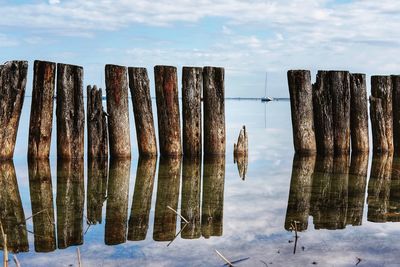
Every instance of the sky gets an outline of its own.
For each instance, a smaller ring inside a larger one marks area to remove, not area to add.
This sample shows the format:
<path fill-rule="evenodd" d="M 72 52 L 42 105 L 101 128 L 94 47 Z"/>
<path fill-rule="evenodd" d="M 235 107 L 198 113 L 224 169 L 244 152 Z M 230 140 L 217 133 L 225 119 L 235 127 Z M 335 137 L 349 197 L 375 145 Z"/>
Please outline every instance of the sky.
<path fill-rule="evenodd" d="M 96 84 L 104 88 L 104 64 L 147 67 L 151 83 L 154 83 L 153 70 L 154 65 L 172 65 L 177 67 L 180 74 L 181 66 L 220 66 L 226 69 L 226 96 L 251 97 L 263 97 L 266 77 L 268 72 L 268 96 L 288 97 L 286 73 L 290 69 L 310 69 L 314 80 L 317 69 L 347 70 L 369 74 L 397 74 L 400 68 L 400 2 L 391 0 L 308 0 L 283 0 L 279 1 L 257 0 L 177 0 L 173 1 L 159 0 L 148 1 L 74 0 L 20 0 L 8 1 L 0 0 L 0 62 L 16 59 L 29 60 L 31 78 L 34 59 L 46 60 L 83 66 L 85 71 L 85 84 Z M 27 84 L 27 93 L 31 90 L 32 78 Z"/>

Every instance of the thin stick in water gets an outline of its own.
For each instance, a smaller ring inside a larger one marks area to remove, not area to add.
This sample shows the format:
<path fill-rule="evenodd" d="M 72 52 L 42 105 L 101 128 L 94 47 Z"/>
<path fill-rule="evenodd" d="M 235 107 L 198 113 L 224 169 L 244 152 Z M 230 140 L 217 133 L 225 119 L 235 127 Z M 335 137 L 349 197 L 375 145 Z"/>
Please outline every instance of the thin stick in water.
<path fill-rule="evenodd" d="M 188 223 L 190 222 L 186 219 L 174 209 L 172 207 L 168 206 L 166 207 L 171 210 L 175 213 L 182 219 L 187 223 Z"/>
<path fill-rule="evenodd" d="M 233 264 L 225 257 L 217 250 L 214 251 L 230 266 L 233 266 Z"/>
<path fill-rule="evenodd" d="M 16 265 L 16 267 L 21 267 L 20 263 L 16 255 L 13 255 L 13 259 Z"/>
<path fill-rule="evenodd" d="M 80 250 L 78 246 L 77 248 L 77 252 L 78 262 L 78 266 L 81 267 L 82 267 L 81 260 Z"/>

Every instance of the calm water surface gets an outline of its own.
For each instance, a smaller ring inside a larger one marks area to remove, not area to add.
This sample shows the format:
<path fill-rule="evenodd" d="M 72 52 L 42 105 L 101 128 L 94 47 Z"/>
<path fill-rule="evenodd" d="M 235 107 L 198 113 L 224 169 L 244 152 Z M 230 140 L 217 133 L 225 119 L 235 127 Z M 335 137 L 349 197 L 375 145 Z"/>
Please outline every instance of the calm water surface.
<path fill-rule="evenodd" d="M 400 210 L 400 160 L 385 155 L 374 157 L 363 155 L 335 158 L 297 157 L 293 151 L 289 101 L 266 103 L 255 101 L 226 101 L 227 151 L 226 157 L 197 159 L 138 159 L 138 154 L 132 113 L 130 114 L 133 155 L 132 161 L 58 161 L 54 156 L 48 161 L 26 161 L 30 100 L 26 98 L 20 126 L 14 160 L 0 164 L 0 214 L 8 237 L 9 249 L 15 252 L 22 266 L 78 266 L 76 247 L 79 245 L 83 266 L 224 266 L 224 261 L 215 253 L 216 249 L 231 261 L 244 260 L 234 265 L 242 266 L 356 266 L 399 266 Z M 243 124 L 247 126 L 249 138 L 249 159 L 234 165 L 233 145 Z M 188 225 L 167 207 L 178 210 L 189 221 Z M 52 155 L 56 152 L 54 124 Z M 297 238 L 292 228 L 298 228 Z"/>

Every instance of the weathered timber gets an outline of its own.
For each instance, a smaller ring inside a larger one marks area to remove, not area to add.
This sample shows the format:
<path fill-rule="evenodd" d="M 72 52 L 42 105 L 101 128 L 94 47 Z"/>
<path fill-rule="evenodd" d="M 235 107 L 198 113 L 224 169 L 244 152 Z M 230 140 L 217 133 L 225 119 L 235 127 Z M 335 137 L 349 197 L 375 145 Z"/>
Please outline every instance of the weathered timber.
<path fill-rule="evenodd" d="M 146 68 L 139 68 L 129 67 L 129 85 L 131 93 L 134 113 L 137 140 L 139 152 L 139 155 L 146 156 L 153 156 L 157 155 L 157 147 L 153 116 L 152 107 L 152 103 L 150 93 L 150 84 Z"/>
<path fill-rule="evenodd" d="M 158 128 L 160 151 L 161 156 L 178 156 L 182 155 L 181 135 L 180 120 L 180 116 L 178 96 L 177 73 L 177 68 L 170 66 L 155 66 L 154 68 L 156 95 L 158 121 Z"/>
<path fill-rule="evenodd" d="M 394 152 L 396 156 L 400 155 L 400 75 L 392 75 L 391 77 L 393 90 L 392 95 L 393 118 L 393 138 Z"/>
<path fill-rule="evenodd" d="M 34 63 L 34 73 L 33 80 L 32 99 L 30 119 L 29 129 L 28 152 L 28 158 L 35 158 L 44 159 L 49 157 L 50 151 L 53 116 L 54 97 L 55 87 L 56 63 L 36 60 Z"/>
<path fill-rule="evenodd" d="M 390 134 L 388 133 L 387 126 L 385 122 L 385 118 L 384 111 L 382 105 L 382 99 L 370 96 L 370 116 L 372 132 L 373 142 L 373 153 L 386 153 L 390 150 L 389 148 L 388 137 Z"/>
<path fill-rule="evenodd" d="M 348 192 L 348 204 L 346 220 L 346 224 L 349 225 L 358 226 L 362 224 L 365 196 L 365 192 L 367 179 L 368 163 L 369 153 L 353 152 L 351 156 L 351 162 L 349 171 Z"/>
<path fill-rule="evenodd" d="M 396 157 L 393 160 L 392 166 L 392 170 L 390 188 L 389 207 L 389 211 L 386 217 L 387 221 L 396 222 L 400 222 L 400 158 Z"/>
<path fill-rule="evenodd" d="M 248 154 L 248 138 L 245 125 L 243 126 L 239 134 L 238 140 L 237 143 L 234 144 L 234 158 L 236 158 L 239 156 L 247 156 Z"/>
<path fill-rule="evenodd" d="M 366 75 L 364 74 L 352 73 L 350 76 L 350 94 L 351 92 L 350 101 L 350 125 L 351 141 L 352 153 L 356 152 L 358 153 L 369 152 L 369 143 L 368 120 L 368 103 L 366 81 Z"/>
<path fill-rule="evenodd" d="M 0 148 L 1 146 L 0 155 L 0 160 L 12 159 L 14 153 L 15 145 L 21 112 L 24 100 L 28 66 L 28 61 L 8 61 L 0 69 Z"/>
<path fill-rule="evenodd" d="M 4 232 L 7 236 L 7 247 L 8 251 L 14 253 L 23 252 L 27 252 L 29 249 L 25 216 L 21 199 L 18 186 L 16 174 L 13 161 L 11 160 L 0 161 L 0 219 Z M 4 243 L 3 236 L 0 234 L 0 249 L 4 251 Z"/>
<path fill-rule="evenodd" d="M 56 235 L 54 215 L 52 182 L 49 159 L 48 158 L 42 159 L 38 159 L 30 158 L 28 161 L 30 197 L 31 200 L 34 237 L 34 246 L 36 252 L 50 252 L 56 250 Z"/>
<path fill-rule="evenodd" d="M 131 162 L 130 159 L 116 159 L 111 158 L 110 162 L 109 177 L 107 195 L 106 217 L 105 230 L 105 245 L 115 245 L 125 243 L 127 238 L 128 205 L 129 186 Z"/>
<path fill-rule="evenodd" d="M 151 207 L 151 203 L 156 169 L 157 161 L 157 157 L 139 157 L 138 165 L 136 175 L 135 186 L 132 203 L 130 216 L 128 226 L 128 240 L 133 241 L 145 240 L 147 233 L 149 225 L 149 218 Z"/>
<path fill-rule="evenodd" d="M 87 88 L 87 119 L 88 157 L 89 159 L 98 158 L 108 158 L 108 139 L 106 112 L 103 110 L 102 99 L 102 89 L 97 89 L 96 85 L 92 86 L 88 85 Z"/>
<path fill-rule="evenodd" d="M 204 158 L 203 181 L 202 212 L 201 221 L 202 237 L 208 238 L 211 236 L 222 236 L 223 232 L 223 217 L 224 195 L 225 167 L 225 155 L 220 156 L 207 156 Z"/>
<path fill-rule="evenodd" d="M 313 101 L 314 123 L 315 134 L 317 150 L 318 154 L 325 155 L 334 154 L 334 139 L 333 122 L 332 99 L 332 94 L 330 89 L 329 80 L 329 71 L 318 71 L 315 84 L 313 84 Z"/>
<path fill-rule="evenodd" d="M 57 212 L 57 234 L 58 248 L 63 249 L 72 246 L 83 244 L 83 223 L 84 201 L 85 190 L 84 187 L 84 164 L 83 159 L 76 158 L 72 159 L 59 159 L 57 161 L 57 194 L 56 198 Z"/>
<path fill-rule="evenodd" d="M 382 154 L 374 154 L 373 156 L 371 169 L 370 178 L 368 182 L 368 192 L 367 203 L 368 205 L 367 220 L 373 222 L 386 222 L 389 209 L 390 188 L 392 171 L 393 153 L 384 153 Z"/>
<path fill-rule="evenodd" d="M 110 157 L 115 158 L 131 158 L 130 130 L 129 125 L 129 112 L 128 91 L 127 68 L 122 66 L 110 65 L 106 65 L 105 68 L 106 90 L 107 101 L 108 125 Z"/>
<path fill-rule="evenodd" d="M 296 153 L 309 154 L 315 153 L 317 149 L 314 129 L 313 96 L 310 71 L 304 70 L 289 70 L 287 74 L 290 97 L 291 109 L 292 125 L 294 146 Z"/>
<path fill-rule="evenodd" d="M 198 67 L 183 67 L 182 72 L 182 96 L 183 130 L 183 150 L 185 156 L 192 156 L 196 157 L 202 154 L 202 131 L 201 96 L 203 84 L 203 79 L 202 68 Z"/>
<path fill-rule="evenodd" d="M 308 155 L 294 154 L 291 180 L 288 203 L 287 208 L 285 222 L 285 230 L 295 231 L 294 227 L 297 227 L 297 231 L 302 231 L 307 230 L 311 196 L 312 182 L 316 159 L 315 155 Z"/>
<path fill-rule="evenodd" d="M 347 71 L 329 71 L 330 88 L 332 97 L 332 107 L 333 125 L 334 147 L 334 151 L 335 155 L 349 154 L 350 150 L 350 73 Z"/>
<path fill-rule="evenodd" d="M 182 183 L 181 211 L 181 215 L 190 222 L 188 224 L 182 220 L 181 225 L 182 232 L 181 233 L 181 237 L 185 239 L 198 239 L 201 235 L 201 222 L 200 218 L 201 214 L 200 204 L 201 192 L 201 157 L 187 157 L 185 156 L 183 160 Z"/>
<path fill-rule="evenodd" d="M 394 148 L 393 141 L 393 113 L 392 98 L 393 94 L 392 85 L 392 80 L 390 76 L 371 76 L 371 94 L 373 97 L 381 99 L 382 113 L 383 117 L 383 121 L 385 125 L 385 131 L 387 142 L 387 151 L 392 152 Z M 371 115 L 372 118 L 372 112 Z"/>
<path fill-rule="evenodd" d="M 181 157 L 169 157 L 167 158 L 161 157 L 159 165 L 158 176 L 158 181 L 156 203 L 154 221 L 153 239 L 156 241 L 171 241 L 174 239 L 176 232 L 177 214 L 167 207 L 177 210 L 179 197 L 180 185 L 181 163 Z"/>
<path fill-rule="evenodd" d="M 58 158 L 68 159 L 75 158 L 83 158 L 84 154 L 84 130 L 85 120 L 83 96 L 83 67 L 57 63 L 57 104 L 56 108 L 57 126 L 57 152 Z"/>
<path fill-rule="evenodd" d="M 87 193 L 87 222 L 93 225 L 98 223 L 102 224 L 102 212 L 103 204 L 106 199 L 107 186 L 108 176 L 108 158 L 97 158 L 93 159 L 89 159 L 87 164 L 88 164 L 88 178 Z"/>
<path fill-rule="evenodd" d="M 224 68 L 210 67 L 203 67 L 203 97 L 204 101 L 203 105 L 204 109 L 204 154 L 209 155 L 224 155 L 226 148 L 226 138 L 225 115 L 225 98 L 224 75 Z"/>

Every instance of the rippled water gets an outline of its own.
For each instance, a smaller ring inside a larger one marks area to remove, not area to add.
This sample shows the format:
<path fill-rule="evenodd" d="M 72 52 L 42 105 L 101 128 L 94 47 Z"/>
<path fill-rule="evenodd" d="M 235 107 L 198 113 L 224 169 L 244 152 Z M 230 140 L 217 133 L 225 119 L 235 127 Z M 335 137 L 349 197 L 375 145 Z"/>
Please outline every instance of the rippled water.
<path fill-rule="evenodd" d="M 14 251 L 23 266 L 78 266 L 77 250 L 79 246 L 83 266 L 223 266 L 225 262 L 216 254 L 216 249 L 237 266 L 356 266 L 398 266 L 400 205 L 400 160 L 387 155 L 380 156 L 358 155 L 336 158 L 305 157 L 295 156 L 293 151 L 289 101 L 265 103 L 254 101 L 226 101 L 227 153 L 225 157 L 191 160 L 144 158 L 138 159 L 133 114 L 130 114 L 133 155 L 132 161 L 58 161 L 54 156 L 48 161 L 26 161 L 30 99 L 26 98 L 21 120 L 14 160 L 0 164 L 0 213 L 8 237 L 11 265 Z M 249 138 L 249 159 L 234 165 L 233 145 L 243 124 L 247 127 Z M 51 155 L 55 155 L 55 130 L 54 126 Z M 169 208 L 177 210 L 190 223 L 186 223 Z"/>

